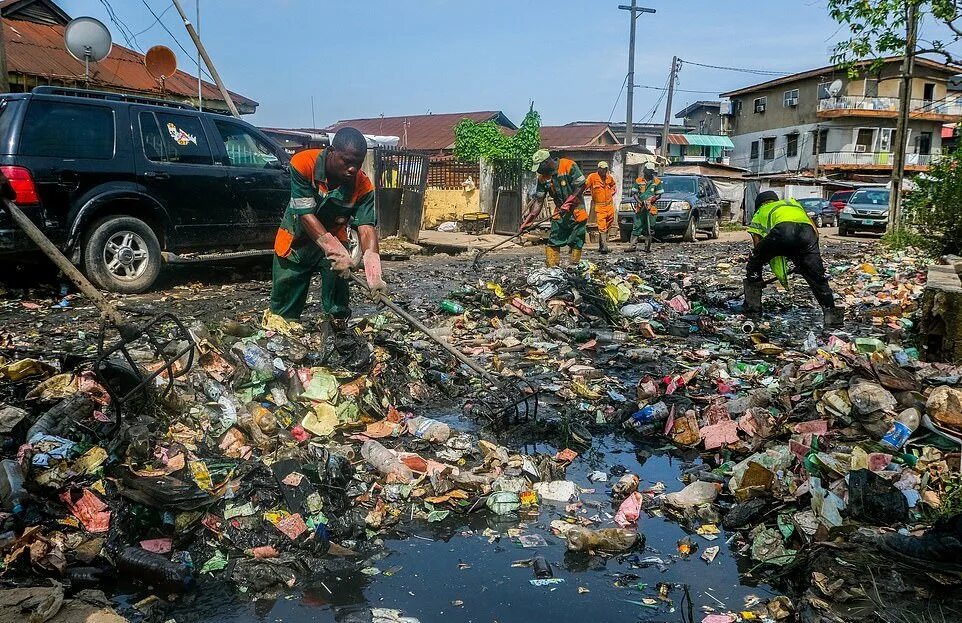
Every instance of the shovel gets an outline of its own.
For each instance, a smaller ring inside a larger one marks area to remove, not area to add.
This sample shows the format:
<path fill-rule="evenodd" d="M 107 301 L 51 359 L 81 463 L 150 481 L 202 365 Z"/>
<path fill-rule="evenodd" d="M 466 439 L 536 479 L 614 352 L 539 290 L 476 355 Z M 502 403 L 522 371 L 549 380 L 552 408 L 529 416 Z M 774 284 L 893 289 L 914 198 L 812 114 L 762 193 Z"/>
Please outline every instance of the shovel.
<path fill-rule="evenodd" d="M 476 397 L 475 403 L 468 409 L 470 413 L 484 417 L 493 423 L 500 422 L 506 427 L 537 418 L 538 404 L 538 390 L 524 379 L 508 379 L 491 374 L 475 361 L 437 336 L 425 325 L 406 311 L 385 295 L 371 293 L 375 301 L 384 305 L 402 319 L 436 343 L 457 360 L 472 370 L 485 383 Z M 370 293 L 370 289 L 366 281 L 352 272 L 353 281 Z"/>
<path fill-rule="evenodd" d="M 478 251 L 475 255 L 472 264 L 472 270 L 477 272 L 480 266 L 479 262 L 483 256 L 510 242 L 528 232 L 533 228 L 541 225 L 551 219 L 550 215 L 535 223 L 504 240 L 486 249 Z"/>
<path fill-rule="evenodd" d="M 128 322 L 119 312 L 59 250 L 35 224 L 12 201 L 4 199 L 3 203 L 14 222 L 98 309 L 101 315 L 101 326 L 93 372 L 110 396 L 116 417 L 108 435 L 119 428 L 124 408 L 129 406 L 138 410 L 147 404 L 152 396 L 156 378 L 164 374 L 165 384 L 158 396 L 166 395 L 172 388 L 174 380 L 188 371 L 193 362 L 195 344 L 187 329 L 178 318 L 169 313 L 163 313 L 140 325 Z M 149 371 L 137 363 L 128 347 L 134 344 L 147 346 L 159 360 L 159 366 Z M 120 338 L 107 342 L 107 328 L 112 328 Z"/>

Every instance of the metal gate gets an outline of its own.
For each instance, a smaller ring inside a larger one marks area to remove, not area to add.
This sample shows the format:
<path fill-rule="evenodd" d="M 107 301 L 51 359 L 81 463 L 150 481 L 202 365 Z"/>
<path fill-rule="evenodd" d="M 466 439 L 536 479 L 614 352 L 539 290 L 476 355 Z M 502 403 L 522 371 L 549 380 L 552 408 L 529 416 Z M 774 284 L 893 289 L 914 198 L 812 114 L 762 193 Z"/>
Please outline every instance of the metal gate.
<path fill-rule="evenodd" d="M 493 180 L 495 192 L 495 201 L 492 230 L 496 233 L 507 235 L 512 235 L 518 232 L 523 218 L 522 211 L 525 204 L 524 197 L 524 163 L 520 161 L 494 161 L 493 166 Z"/>
<path fill-rule="evenodd" d="M 380 238 L 399 235 L 412 242 L 418 242 L 423 216 L 424 193 L 427 184 L 428 168 L 428 155 L 413 151 L 387 147 L 379 147 L 374 149 L 374 163 L 377 219 Z"/>

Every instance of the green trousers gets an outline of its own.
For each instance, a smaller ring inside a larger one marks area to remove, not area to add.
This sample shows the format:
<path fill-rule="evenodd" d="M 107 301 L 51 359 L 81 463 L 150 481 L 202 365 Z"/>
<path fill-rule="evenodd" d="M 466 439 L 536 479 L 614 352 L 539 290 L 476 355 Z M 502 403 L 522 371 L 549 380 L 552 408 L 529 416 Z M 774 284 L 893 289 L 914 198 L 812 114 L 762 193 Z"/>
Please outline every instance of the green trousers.
<path fill-rule="evenodd" d="M 321 277 L 321 299 L 324 312 L 334 318 L 341 319 L 349 318 L 351 314 L 349 304 L 350 292 L 348 280 L 342 278 L 332 271 L 330 262 L 319 248 L 313 245 L 305 245 L 294 250 L 285 258 L 274 255 L 272 272 L 271 311 L 287 319 L 298 320 L 302 314 L 308 295 L 312 278 L 315 273 L 319 273 Z"/>
<path fill-rule="evenodd" d="M 655 221 L 655 215 L 653 215 L 646 209 L 635 213 L 634 221 L 631 236 L 637 238 L 642 238 L 647 237 L 649 231 L 653 232 L 653 228 Z"/>
<path fill-rule="evenodd" d="M 579 249 L 583 248 L 585 241 L 587 226 L 587 222 L 576 222 L 570 214 L 564 214 L 561 219 L 552 220 L 550 232 L 547 245 L 558 248 L 567 246 L 573 249 Z"/>

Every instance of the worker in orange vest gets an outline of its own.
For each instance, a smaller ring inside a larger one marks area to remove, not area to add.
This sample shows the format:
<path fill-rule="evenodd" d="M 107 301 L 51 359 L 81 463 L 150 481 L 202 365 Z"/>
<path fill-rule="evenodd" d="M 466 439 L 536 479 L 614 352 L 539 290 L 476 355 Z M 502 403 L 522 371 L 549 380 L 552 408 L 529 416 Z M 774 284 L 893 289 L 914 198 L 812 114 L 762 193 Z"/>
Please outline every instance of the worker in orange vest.
<path fill-rule="evenodd" d="M 587 178 L 585 184 L 585 194 L 590 193 L 592 200 L 592 207 L 595 212 L 599 236 L 599 252 L 604 255 L 610 252 L 607 242 L 609 229 L 615 222 L 615 213 L 614 198 L 617 191 L 617 186 L 613 177 L 609 173 L 609 166 L 607 162 L 600 161 L 596 172 L 590 174 Z"/>

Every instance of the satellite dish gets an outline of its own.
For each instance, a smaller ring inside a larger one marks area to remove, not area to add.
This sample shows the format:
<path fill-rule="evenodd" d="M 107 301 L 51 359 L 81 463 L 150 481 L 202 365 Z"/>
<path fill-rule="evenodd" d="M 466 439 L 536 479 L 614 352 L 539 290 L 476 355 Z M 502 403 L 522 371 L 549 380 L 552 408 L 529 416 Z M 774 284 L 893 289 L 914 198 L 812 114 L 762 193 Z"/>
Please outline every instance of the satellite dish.
<path fill-rule="evenodd" d="M 830 84 L 828 88 L 829 94 L 834 97 L 838 95 L 841 91 L 843 87 L 843 83 L 841 80 L 837 79 Z"/>
<path fill-rule="evenodd" d="M 144 61 L 147 71 L 156 79 L 162 82 L 167 78 L 171 77 L 177 70 L 176 56 L 170 48 L 162 45 L 157 45 L 152 47 L 147 51 Z"/>
<path fill-rule="evenodd" d="M 89 77 L 89 65 L 91 61 L 98 62 L 108 56 L 112 47 L 112 40 L 108 29 L 103 23 L 92 17 L 79 17 L 69 22 L 66 27 L 64 37 L 67 50 L 76 59 L 85 63 L 85 77 Z"/>

